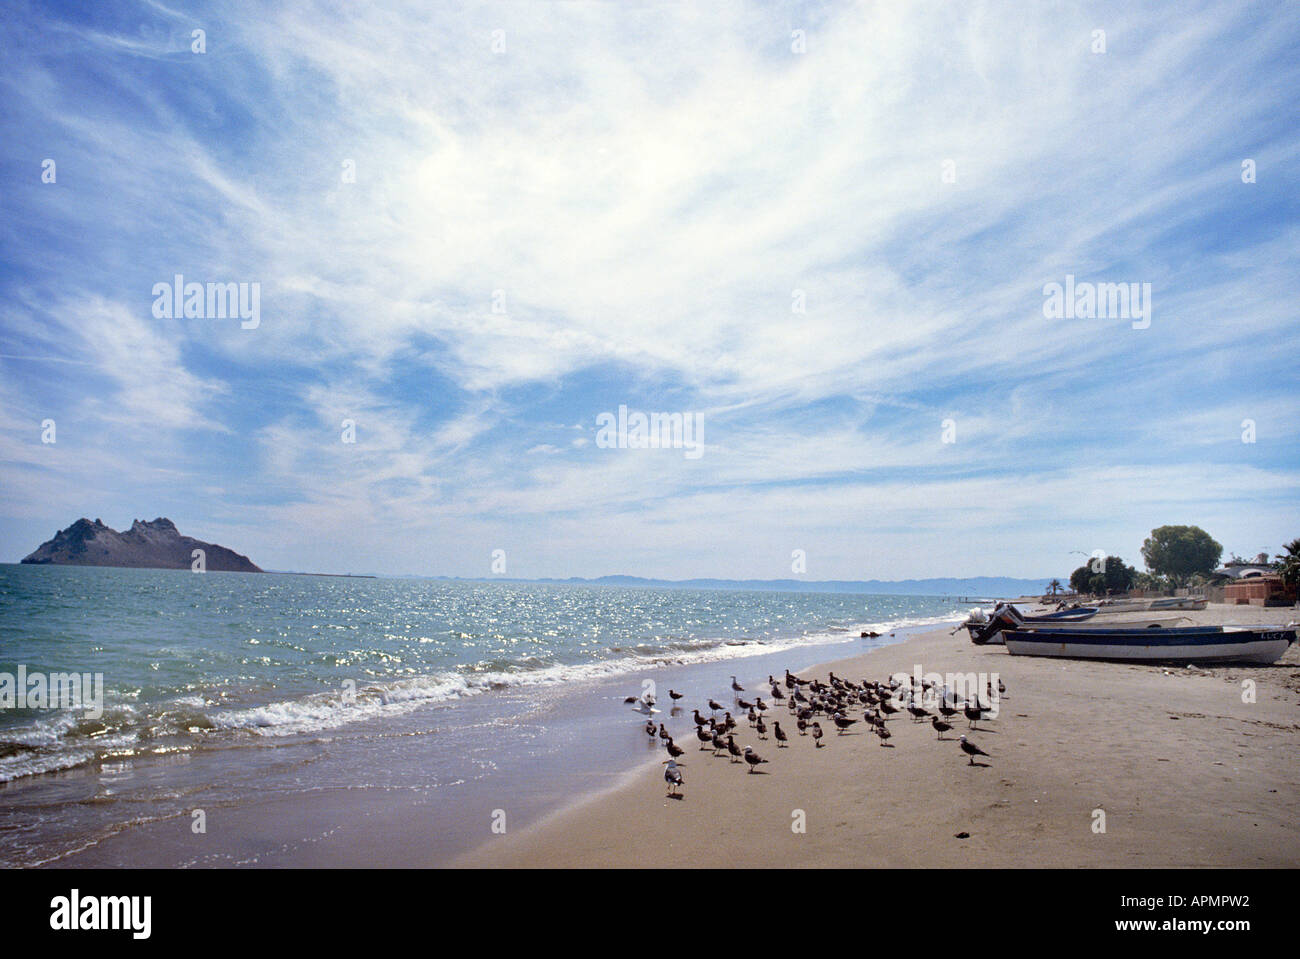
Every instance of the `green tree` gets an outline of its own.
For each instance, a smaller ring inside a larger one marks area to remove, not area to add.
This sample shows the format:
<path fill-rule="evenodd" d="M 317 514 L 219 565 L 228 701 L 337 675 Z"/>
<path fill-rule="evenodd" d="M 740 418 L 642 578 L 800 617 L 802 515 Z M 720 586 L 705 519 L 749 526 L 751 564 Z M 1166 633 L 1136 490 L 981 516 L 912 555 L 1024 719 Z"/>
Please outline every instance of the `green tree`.
<path fill-rule="evenodd" d="M 1224 548 L 1200 527 L 1167 525 L 1152 530 L 1151 535 L 1143 542 L 1142 553 L 1147 568 L 1154 574 L 1168 576 L 1176 585 L 1185 585 L 1193 574 L 1209 575 L 1218 565 Z"/>
<path fill-rule="evenodd" d="M 1295 591 L 1300 585 L 1300 537 L 1284 545 L 1285 553 L 1276 555 L 1277 568 L 1284 584 L 1289 591 Z"/>
<path fill-rule="evenodd" d="M 1058 579 L 1053 579 L 1048 585 L 1047 590 L 1050 595 L 1055 596 L 1060 592 L 1062 585 Z"/>
<path fill-rule="evenodd" d="M 1124 592 L 1132 588 L 1138 572 L 1117 556 L 1107 556 L 1103 559 L 1098 558 L 1075 570 L 1071 575 L 1069 581 L 1072 588 L 1077 592 L 1097 595 Z"/>
<path fill-rule="evenodd" d="M 1133 583 L 1133 588 L 1155 591 L 1167 589 L 1169 585 L 1167 581 L 1162 577 L 1147 572 L 1139 571 L 1135 571 Z"/>

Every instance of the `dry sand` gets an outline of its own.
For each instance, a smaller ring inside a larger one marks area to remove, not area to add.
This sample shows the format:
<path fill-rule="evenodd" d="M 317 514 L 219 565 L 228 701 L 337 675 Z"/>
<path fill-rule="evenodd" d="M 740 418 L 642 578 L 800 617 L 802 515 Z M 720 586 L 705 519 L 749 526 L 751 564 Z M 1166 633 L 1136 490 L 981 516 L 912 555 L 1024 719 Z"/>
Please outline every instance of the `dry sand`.
<path fill-rule="evenodd" d="M 826 722 L 825 749 L 799 735 L 784 705 L 768 713 L 790 732 L 790 748 L 779 749 L 741 722 L 736 740 L 769 760 L 759 773 L 697 749 L 687 711 L 670 729 L 686 748 L 684 800 L 665 799 L 662 755 L 609 791 L 574 806 L 527 830 L 496 836 L 454 865 L 501 867 L 936 867 L 1300 866 L 1300 648 L 1294 645 L 1274 667 L 1175 668 L 1009 656 L 1003 647 L 977 647 L 944 629 L 802 673 L 825 680 L 828 669 L 849 680 L 885 679 L 899 671 L 996 673 L 1008 687 L 997 718 L 970 732 L 960 718 L 946 740 L 902 714 L 889 722 L 894 748 L 884 748 L 858 724 L 841 736 Z M 1213 606 L 1187 615 L 1198 623 L 1285 623 L 1300 617 L 1296 610 Z M 972 767 L 956 741 L 962 732 L 992 756 Z M 688 707 L 726 690 L 691 690 Z M 1246 680 L 1255 685 L 1255 702 L 1242 699 Z M 1105 832 L 1094 829 L 1103 810 Z"/>

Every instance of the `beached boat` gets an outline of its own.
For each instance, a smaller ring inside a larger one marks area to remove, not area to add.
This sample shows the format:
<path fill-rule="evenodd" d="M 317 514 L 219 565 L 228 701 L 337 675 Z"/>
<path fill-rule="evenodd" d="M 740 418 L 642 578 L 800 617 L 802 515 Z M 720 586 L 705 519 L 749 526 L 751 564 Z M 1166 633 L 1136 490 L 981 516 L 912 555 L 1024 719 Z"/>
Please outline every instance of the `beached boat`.
<path fill-rule="evenodd" d="M 1152 600 L 1147 608 L 1154 610 L 1164 610 L 1168 609 L 1181 610 L 1204 610 L 1208 604 L 1208 600 L 1203 598 L 1189 597 L 1170 597 Z"/>
<path fill-rule="evenodd" d="M 1060 626 L 1052 627 L 1006 629 L 1003 633 L 1004 642 L 1010 654 L 1080 659 L 1094 659 L 1124 661 L 1162 661 L 1216 663 L 1232 662 L 1266 664 L 1275 662 L 1297 638 L 1294 626 L 1200 626 L 1131 628 L 1117 627 L 1076 628 Z"/>
<path fill-rule="evenodd" d="M 1153 599 L 1134 599 L 1103 600 L 1097 603 L 1100 615 L 1163 610 L 1203 610 L 1208 606 L 1208 600 L 1202 597 L 1165 597 Z"/>
<path fill-rule="evenodd" d="M 1001 629 L 1019 625 L 1079 623 L 1088 620 L 1097 614 L 1097 609 L 1092 607 L 1071 608 L 1038 615 L 1026 615 L 1011 604 L 999 603 L 990 615 L 982 609 L 973 609 L 963 625 L 969 632 L 972 642 L 978 645 L 1001 644 Z"/>

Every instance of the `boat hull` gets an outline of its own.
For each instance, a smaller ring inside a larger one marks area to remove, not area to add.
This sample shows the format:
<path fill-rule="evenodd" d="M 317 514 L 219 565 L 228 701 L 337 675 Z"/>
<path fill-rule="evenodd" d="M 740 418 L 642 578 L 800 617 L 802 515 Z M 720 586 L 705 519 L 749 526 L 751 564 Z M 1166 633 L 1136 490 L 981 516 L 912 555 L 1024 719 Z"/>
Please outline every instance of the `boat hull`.
<path fill-rule="evenodd" d="M 1276 661 L 1297 637 L 1295 629 L 1231 629 L 1164 628 L 1138 631 L 1113 629 L 1075 630 L 1024 630 L 1004 631 L 1003 636 L 1008 652 L 1017 655 L 1138 662 L 1175 661 L 1179 662 L 1268 664 Z"/>

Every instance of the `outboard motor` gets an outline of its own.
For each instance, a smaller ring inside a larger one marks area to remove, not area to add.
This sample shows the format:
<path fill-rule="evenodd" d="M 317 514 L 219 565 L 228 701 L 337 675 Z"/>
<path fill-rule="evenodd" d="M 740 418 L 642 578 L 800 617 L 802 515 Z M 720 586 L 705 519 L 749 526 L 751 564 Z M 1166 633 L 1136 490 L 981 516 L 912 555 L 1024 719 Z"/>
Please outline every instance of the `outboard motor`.
<path fill-rule="evenodd" d="M 987 617 L 986 622 L 968 622 L 967 627 L 973 643 L 977 645 L 985 645 L 995 640 L 1004 629 L 1013 629 L 1024 626 L 1024 622 L 1017 610 L 1009 604 L 998 604 L 995 608 L 992 616 Z"/>

